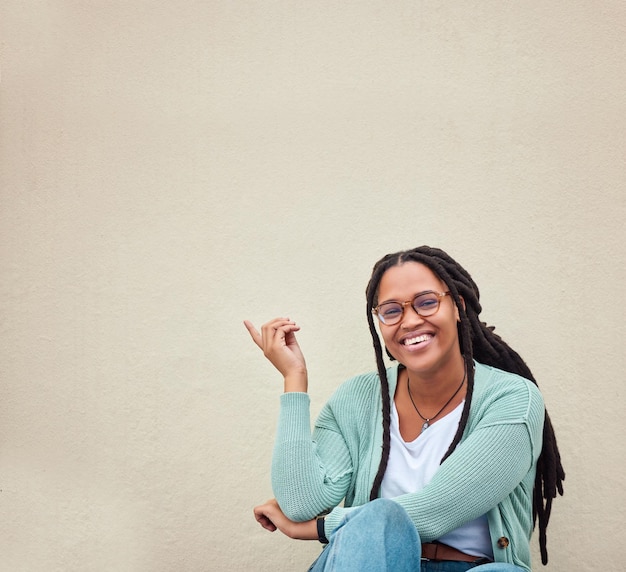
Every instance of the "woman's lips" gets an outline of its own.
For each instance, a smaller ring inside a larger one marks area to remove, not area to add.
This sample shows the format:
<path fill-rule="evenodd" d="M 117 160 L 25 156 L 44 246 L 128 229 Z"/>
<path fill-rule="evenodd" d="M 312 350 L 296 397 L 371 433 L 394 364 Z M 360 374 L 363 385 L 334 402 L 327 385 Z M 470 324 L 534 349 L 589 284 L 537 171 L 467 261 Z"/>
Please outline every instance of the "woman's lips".
<path fill-rule="evenodd" d="M 414 332 L 409 334 L 404 335 L 400 340 L 400 345 L 405 349 L 411 351 L 418 350 L 424 348 L 429 345 L 429 344 L 434 337 L 434 333 L 430 332 Z"/>

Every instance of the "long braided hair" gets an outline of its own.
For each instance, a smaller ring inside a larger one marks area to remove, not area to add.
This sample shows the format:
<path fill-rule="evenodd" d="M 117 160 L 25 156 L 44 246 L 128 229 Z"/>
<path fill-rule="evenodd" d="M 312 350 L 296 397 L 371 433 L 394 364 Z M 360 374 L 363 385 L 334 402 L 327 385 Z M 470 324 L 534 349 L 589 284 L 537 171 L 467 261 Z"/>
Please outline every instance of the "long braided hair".
<path fill-rule="evenodd" d="M 381 342 L 377 332 L 372 309 L 378 305 L 378 288 L 383 275 L 389 268 L 411 261 L 423 264 L 429 268 L 447 285 L 459 313 L 460 321 L 458 325 L 460 347 L 467 373 L 467 389 L 464 407 L 455 436 L 441 462 L 452 453 L 460 441 L 468 420 L 474 385 L 474 369 L 473 360 L 519 375 L 537 384 L 530 370 L 521 357 L 496 334 L 493 328 L 480 321 L 479 315 L 482 310 L 479 300 L 479 290 L 469 273 L 446 253 L 440 249 L 422 246 L 414 249 L 387 255 L 376 263 L 366 290 L 368 323 L 374 346 L 378 373 L 381 381 L 383 421 L 383 449 L 381 462 L 370 493 L 370 500 L 377 498 L 389 458 L 390 444 L 390 423 L 391 407 L 388 381 Z M 543 432 L 543 447 L 537 463 L 533 500 L 533 524 L 539 523 L 539 540 L 542 562 L 545 566 L 548 562 L 546 533 L 553 500 L 558 493 L 563 495 L 563 481 L 565 476 L 552 424 L 546 411 Z"/>

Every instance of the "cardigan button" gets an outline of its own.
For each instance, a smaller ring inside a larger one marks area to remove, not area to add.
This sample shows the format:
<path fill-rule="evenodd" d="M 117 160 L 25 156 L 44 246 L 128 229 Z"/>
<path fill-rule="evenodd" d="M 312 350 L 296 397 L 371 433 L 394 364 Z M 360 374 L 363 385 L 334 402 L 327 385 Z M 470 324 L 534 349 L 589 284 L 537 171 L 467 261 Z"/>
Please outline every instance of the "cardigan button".
<path fill-rule="evenodd" d="M 508 538 L 503 536 L 498 539 L 497 543 L 500 548 L 506 548 L 509 546 L 510 542 Z"/>

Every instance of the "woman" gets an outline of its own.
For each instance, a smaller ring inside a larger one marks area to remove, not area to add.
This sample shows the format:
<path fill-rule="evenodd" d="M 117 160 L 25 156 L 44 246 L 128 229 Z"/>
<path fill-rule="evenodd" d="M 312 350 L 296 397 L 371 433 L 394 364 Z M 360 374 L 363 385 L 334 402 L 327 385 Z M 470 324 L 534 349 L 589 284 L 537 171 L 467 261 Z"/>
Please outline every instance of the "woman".
<path fill-rule="evenodd" d="M 552 500 L 561 489 L 564 475 L 553 430 L 531 372 L 518 354 L 478 318 L 481 311 L 478 288 L 467 272 L 442 250 L 426 246 L 385 256 L 375 265 L 367 290 L 367 315 L 376 355 L 377 372 L 354 377 L 343 384 L 322 409 L 311 436 L 306 364 L 294 335 L 300 328 L 289 318 L 276 318 L 263 326 L 260 334 L 249 321 L 244 322 L 253 340 L 285 378 L 272 470 L 273 488 L 277 498 L 253 509 L 257 520 L 266 530 L 278 530 L 295 539 L 317 539 L 328 545 L 310 570 L 409 570 L 462 572 L 466 570 L 529 571 L 531 567 L 529 540 L 537 517 L 539 521 L 542 562 L 547 564 L 546 533 Z M 381 338 L 387 353 L 399 365 L 385 368 Z"/>

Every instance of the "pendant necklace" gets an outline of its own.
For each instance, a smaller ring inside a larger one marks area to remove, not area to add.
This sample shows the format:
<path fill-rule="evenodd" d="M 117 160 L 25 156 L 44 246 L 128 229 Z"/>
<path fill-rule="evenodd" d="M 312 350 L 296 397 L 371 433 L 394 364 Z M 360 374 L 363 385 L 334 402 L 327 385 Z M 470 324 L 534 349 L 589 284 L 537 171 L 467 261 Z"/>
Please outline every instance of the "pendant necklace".
<path fill-rule="evenodd" d="M 465 369 L 463 378 L 460 385 L 454 393 L 437 413 L 429 418 L 424 417 L 419 411 L 412 396 L 410 385 L 410 379 L 407 371 L 407 387 L 409 396 L 415 410 L 424 422 L 422 426 L 421 432 L 423 433 L 430 425 L 431 420 L 435 420 L 450 403 L 459 392 L 461 389 L 466 379 L 467 371 Z"/>

